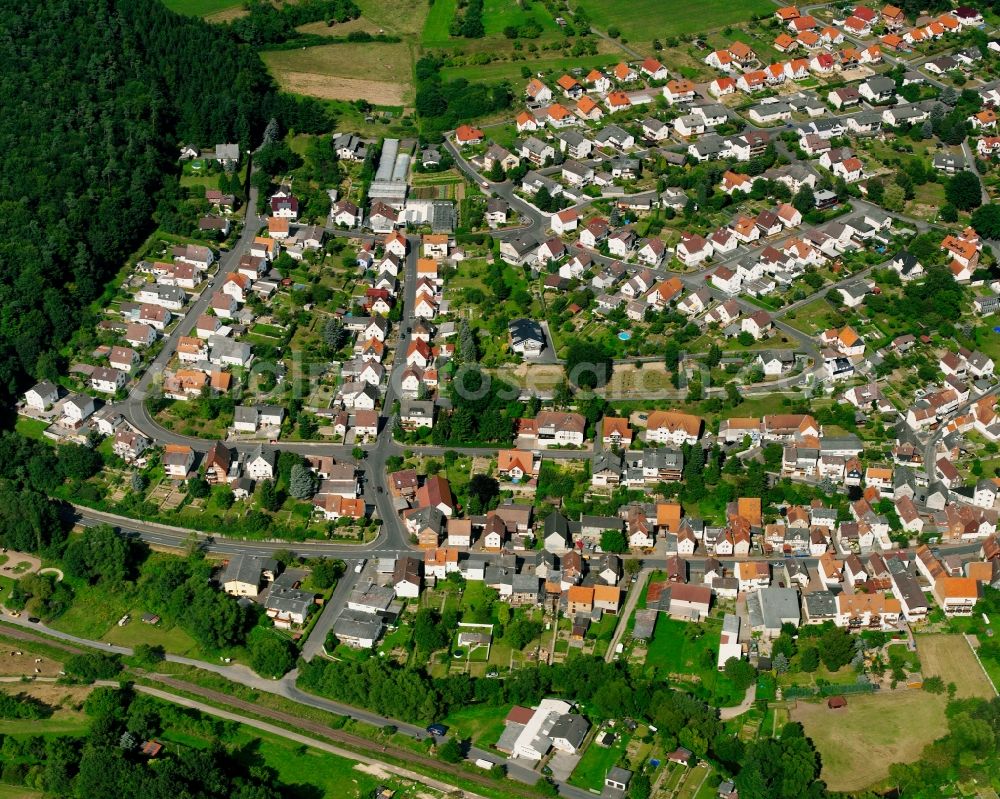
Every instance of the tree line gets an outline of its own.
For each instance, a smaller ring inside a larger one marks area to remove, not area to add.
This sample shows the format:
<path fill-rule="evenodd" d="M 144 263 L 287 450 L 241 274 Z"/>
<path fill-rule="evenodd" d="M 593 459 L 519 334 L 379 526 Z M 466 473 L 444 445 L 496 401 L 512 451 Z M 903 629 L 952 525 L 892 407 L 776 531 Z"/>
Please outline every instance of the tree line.
<path fill-rule="evenodd" d="M 373 658 L 361 662 L 316 660 L 300 665 L 299 685 L 304 689 L 349 704 L 364 707 L 387 717 L 428 722 L 443 719 L 451 710 L 478 704 L 496 707 L 512 704 L 531 706 L 548 696 L 564 697 L 584 706 L 591 721 L 631 718 L 653 724 L 666 750 L 682 745 L 701 758 L 708 758 L 730 773 L 736 773 L 740 796 L 749 799 L 822 799 L 828 794 L 819 777 L 819 758 L 798 724 L 787 725 L 780 740 L 746 744 L 726 731 L 714 708 L 654 677 L 647 677 L 619 663 L 607 663 L 601 658 L 580 655 L 561 664 L 526 666 L 500 679 L 478 678 L 459 673 L 432 679 L 425 671 Z"/>
<path fill-rule="evenodd" d="M 276 5 L 265 0 L 254 0 L 247 4 L 247 14 L 230 23 L 229 28 L 236 39 L 251 45 L 262 45 L 283 43 L 287 41 L 299 39 L 301 35 L 295 30 L 298 26 L 324 20 L 329 26 L 358 18 L 362 12 L 353 0 L 299 0 L 295 3 Z"/>

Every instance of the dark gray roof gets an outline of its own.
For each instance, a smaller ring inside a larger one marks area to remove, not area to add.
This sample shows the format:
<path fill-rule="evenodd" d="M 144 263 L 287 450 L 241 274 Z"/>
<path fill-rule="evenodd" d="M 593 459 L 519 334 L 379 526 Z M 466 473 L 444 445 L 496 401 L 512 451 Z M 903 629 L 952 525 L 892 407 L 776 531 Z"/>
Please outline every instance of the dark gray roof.
<path fill-rule="evenodd" d="M 381 633 L 383 625 L 382 619 L 378 616 L 348 609 L 343 612 L 334 624 L 333 632 L 336 637 L 341 638 L 377 639 Z"/>
<path fill-rule="evenodd" d="M 589 729 L 589 724 L 583 716 L 578 714 L 564 714 L 559 717 L 552 726 L 549 734 L 552 739 L 559 738 L 567 740 L 576 748 L 581 745 Z"/>
<path fill-rule="evenodd" d="M 533 320 L 525 318 L 519 318 L 511 321 L 508 325 L 512 343 L 515 345 L 527 342 L 536 342 L 543 346 L 546 344 L 546 338 L 540 324 Z"/>
<path fill-rule="evenodd" d="M 272 587 L 265 602 L 265 608 L 282 612 L 293 613 L 305 616 L 314 602 L 315 595 L 311 593 L 287 586 L 276 584 Z"/>
<path fill-rule="evenodd" d="M 263 558 L 259 556 L 238 554 L 231 557 L 219 578 L 219 583 L 223 585 L 229 582 L 235 581 L 259 585 L 264 571 L 269 571 L 273 573 L 277 570 L 276 561 L 272 558 Z"/>
<path fill-rule="evenodd" d="M 824 590 L 810 593 L 805 595 L 804 599 L 807 615 L 811 618 L 822 618 L 831 617 L 836 615 L 836 600 L 834 594 L 829 591 Z"/>

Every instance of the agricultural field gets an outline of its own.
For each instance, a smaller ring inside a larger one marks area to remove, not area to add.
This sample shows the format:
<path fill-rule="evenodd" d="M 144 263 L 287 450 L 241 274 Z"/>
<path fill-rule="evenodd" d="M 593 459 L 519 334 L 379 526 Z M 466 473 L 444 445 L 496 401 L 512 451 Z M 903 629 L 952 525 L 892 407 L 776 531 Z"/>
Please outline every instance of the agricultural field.
<path fill-rule="evenodd" d="M 799 702 L 791 712 L 791 720 L 803 723 L 806 735 L 812 739 L 822 759 L 822 777 L 832 791 L 854 791 L 863 789 L 885 778 L 892 763 L 916 761 L 925 746 L 937 738 L 945 727 L 945 708 L 948 698 L 916 690 L 901 690 L 896 692 L 867 695 L 849 695 L 847 708 L 831 711 L 825 702 Z"/>
<path fill-rule="evenodd" d="M 279 84 L 285 91 L 331 100 L 347 100 L 364 99 L 376 106 L 404 106 L 412 97 L 412 51 L 407 43 L 366 43 L 362 45 L 350 44 L 332 44 L 296 50 L 269 51 L 262 54 L 265 62 Z"/>
<path fill-rule="evenodd" d="M 617 28 L 625 39 L 633 40 L 641 46 L 641 42 L 650 42 L 654 37 L 676 35 L 696 34 L 701 35 L 707 31 L 746 21 L 751 16 L 772 13 L 775 5 L 764 0 L 743 0 L 737 3 L 730 0 L 704 0 L 698 3 L 690 3 L 683 0 L 635 0 L 628 4 L 609 3 L 604 0 L 578 0 L 577 5 L 586 10 L 594 26 L 605 31 L 609 28 Z"/>
<path fill-rule="evenodd" d="M 449 27 L 454 17 L 457 4 L 456 0 L 436 0 L 430 9 L 422 35 L 422 44 L 428 48 L 451 47 L 458 45 L 467 45 L 483 50 L 482 43 L 494 38 L 504 41 L 503 30 L 509 26 L 521 26 L 533 21 L 543 32 L 537 42 L 557 36 L 560 30 L 554 19 L 541 2 L 512 3 L 507 0 L 484 0 L 483 19 L 486 35 L 483 39 L 472 40 L 449 36 Z"/>
<path fill-rule="evenodd" d="M 954 682 L 957 688 L 956 697 L 961 698 L 973 697 L 990 698 L 994 696 L 993 690 L 964 637 L 960 635 L 921 635 L 916 638 L 918 655 L 920 660 L 922 674 L 925 678 L 929 676 L 939 676 L 946 684 Z"/>
<path fill-rule="evenodd" d="M 426 2 L 399 3 L 394 0 L 355 0 L 362 13 L 362 18 L 370 21 L 389 33 L 406 37 L 419 36 L 423 30 L 429 9 L 434 6 Z"/>

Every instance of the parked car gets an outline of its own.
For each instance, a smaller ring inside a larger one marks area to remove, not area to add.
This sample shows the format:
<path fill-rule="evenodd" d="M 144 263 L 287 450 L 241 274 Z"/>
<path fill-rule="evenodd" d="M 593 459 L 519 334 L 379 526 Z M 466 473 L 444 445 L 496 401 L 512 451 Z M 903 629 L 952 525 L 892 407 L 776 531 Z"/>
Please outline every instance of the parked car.
<path fill-rule="evenodd" d="M 432 735 L 437 736 L 445 736 L 448 730 L 448 727 L 440 723 L 436 723 L 429 725 L 425 730 Z"/>

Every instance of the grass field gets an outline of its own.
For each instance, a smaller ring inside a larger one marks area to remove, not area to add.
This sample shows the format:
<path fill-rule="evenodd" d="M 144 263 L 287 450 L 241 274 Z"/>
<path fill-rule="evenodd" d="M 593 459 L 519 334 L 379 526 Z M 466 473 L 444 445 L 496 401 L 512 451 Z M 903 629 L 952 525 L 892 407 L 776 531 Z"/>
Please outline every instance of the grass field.
<path fill-rule="evenodd" d="M 203 654 L 193 639 L 180 627 L 161 624 L 154 626 L 142 623 L 140 619 L 142 611 L 134 608 L 130 614 L 133 618 L 127 625 L 120 627 L 115 623 L 100 639 L 118 645 L 133 647 L 142 643 L 162 646 L 170 653 L 202 658 Z"/>
<path fill-rule="evenodd" d="M 249 744 L 255 738 L 259 738 L 259 744 L 242 747 L 249 759 L 247 765 L 254 765 L 261 760 L 268 766 L 276 770 L 281 781 L 288 786 L 286 796 L 311 796 L 344 797 L 348 799 L 360 799 L 372 796 L 379 785 L 388 784 L 398 788 L 397 781 L 376 773 L 367 773 L 356 763 L 329 753 L 304 747 L 276 736 L 267 735 L 248 730 L 246 734 Z"/>
<path fill-rule="evenodd" d="M 839 317 L 838 313 L 825 298 L 821 297 L 793 311 L 796 317 L 785 319 L 789 325 L 809 335 L 813 335 L 816 331 L 829 328 Z"/>
<path fill-rule="evenodd" d="M 34 791 L 24 787 L 4 784 L 0 782 L 0 799 L 39 799 L 44 795 L 40 792 Z"/>
<path fill-rule="evenodd" d="M 925 746 L 939 736 L 945 727 L 945 706 L 948 698 L 916 690 L 872 695 L 850 695 L 846 708 L 835 711 L 828 709 L 825 702 L 813 703 L 799 702 L 791 714 L 792 721 L 802 722 L 806 733 L 813 741 L 822 758 L 822 777 L 832 791 L 856 791 L 878 782 L 887 776 L 890 763 L 916 761 Z"/>
<path fill-rule="evenodd" d="M 939 676 L 946 684 L 953 682 L 957 688 L 957 698 L 972 697 L 992 698 L 994 694 L 988 681 L 964 637 L 960 635 L 921 635 L 916 638 L 918 655 L 920 660 L 922 674 L 925 678 L 929 676 Z"/>
<path fill-rule="evenodd" d="M 472 705 L 453 711 L 442 722 L 449 727 L 450 733 L 462 739 L 470 738 L 477 745 L 483 747 L 493 746 L 499 739 L 504 729 L 504 720 L 511 709 L 510 705 L 499 706 L 479 705 Z"/>
<path fill-rule="evenodd" d="M 749 16 L 769 13 L 774 10 L 774 6 L 766 0 L 743 0 L 737 3 L 730 0 L 704 0 L 698 3 L 690 3 L 683 0 L 634 0 L 629 4 L 609 3 L 605 0 L 577 0 L 576 5 L 585 9 L 594 25 L 599 29 L 606 30 L 610 27 L 618 27 L 623 37 L 632 40 L 641 47 L 641 42 L 651 42 L 654 37 L 670 35 L 701 33 L 728 25 L 746 21 Z"/>
<path fill-rule="evenodd" d="M 430 6 L 427 2 L 398 3 L 394 0 L 356 0 L 357 5 L 361 9 L 363 17 L 383 28 L 388 32 L 403 36 L 419 36 L 423 30 Z"/>
<path fill-rule="evenodd" d="M 625 751 L 627 744 L 627 739 L 617 736 L 613 745 L 609 747 L 600 746 L 592 741 L 577 766 L 572 773 L 569 780 L 570 784 L 589 790 L 602 791 L 604 784 L 604 780 L 609 769 L 619 763 Z"/>
<path fill-rule="evenodd" d="M 367 43 L 363 45 L 351 44 L 331 44 L 297 50 L 270 51 L 262 54 L 265 62 L 281 87 L 288 91 L 324 99 L 341 100 L 365 99 L 377 106 L 403 106 L 412 96 L 412 55 L 410 46 L 405 43 Z"/>
<path fill-rule="evenodd" d="M 373 795 L 378 786 L 387 785 L 396 790 L 405 789 L 413 790 L 413 783 L 382 773 L 377 768 L 362 766 L 346 758 L 305 746 L 278 736 L 241 726 L 237 734 L 226 742 L 234 747 L 234 755 L 248 767 L 267 767 L 273 769 L 286 787 L 283 795 L 315 798 L 332 797 L 347 799 L 365 799 Z M 186 731 L 168 730 L 160 738 L 165 742 L 200 749 L 206 748 L 211 744 L 210 740 Z M 438 795 L 429 789 L 425 789 L 426 796 L 432 797 Z M 407 797 L 417 793 L 406 792 Z"/>
<path fill-rule="evenodd" d="M 425 48 L 463 47 L 478 50 L 489 50 L 491 42 L 503 43 L 503 49 L 509 49 L 510 41 L 503 36 L 504 29 L 510 26 L 520 26 L 533 21 L 542 29 L 541 37 L 530 41 L 540 42 L 560 36 L 560 28 L 543 3 L 537 1 L 523 4 L 506 0 L 484 0 L 483 20 L 486 36 L 480 39 L 468 39 L 449 36 L 449 27 L 455 15 L 457 0 L 435 0 L 429 11 L 423 30 L 421 41 Z"/>
<path fill-rule="evenodd" d="M 422 44 L 426 47 L 446 47 L 456 42 L 449 35 L 448 30 L 456 9 L 456 0 L 435 0 L 428 13 L 422 34 Z"/>
<path fill-rule="evenodd" d="M 530 4 L 523 4 L 506 0 L 485 0 L 483 18 L 485 29 L 487 36 L 502 34 L 504 29 L 509 26 L 520 26 L 532 21 L 536 23 L 544 32 L 554 34 L 559 32 L 559 28 L 554 19 L 541 2 L 534 2 Z"/>
<path fill-rule="evenodd" d="M 205 16 L 218 13 L 233 8 L 238 8 L 242 7 L 242 2 L 230 0 L 163 0 L 163 4 L 168 8 L 180 14 L 191 16 Z"/>
<path fill-rule="evenodd" d="M 15 426 L 15 430 L 22 436 L 39 440 L 46 440 L 43 435 L 44 430 L 49 426 L 49 423 L 41 420 L 32 419 L 24 417 L 18 417 Z"/>
<path fill-rule="evenodd" d="M 89 723 L 89 719 L 84 713 L 72 708 L 75 704 L 83 701 L 89 693 L 90 687 L 78 686 L 73 687 L 49 683 L 6 683 L 0 690 L 14 695 L 26 693 L 54 709 L 48 718 L 26 720 L 14 719 L 0 719 L 0 735 L 43 735 L 48 736 L 68 734 L 77 734 L 85 730 Z"/>

